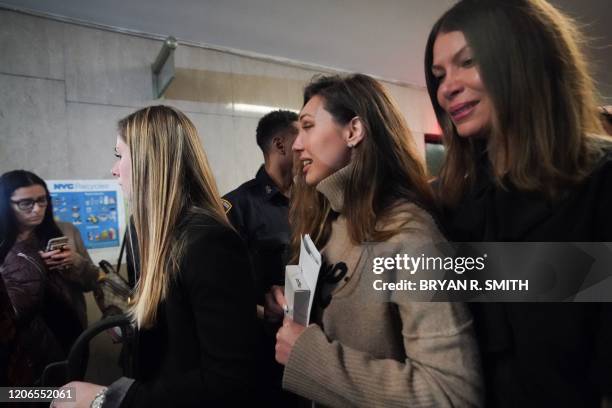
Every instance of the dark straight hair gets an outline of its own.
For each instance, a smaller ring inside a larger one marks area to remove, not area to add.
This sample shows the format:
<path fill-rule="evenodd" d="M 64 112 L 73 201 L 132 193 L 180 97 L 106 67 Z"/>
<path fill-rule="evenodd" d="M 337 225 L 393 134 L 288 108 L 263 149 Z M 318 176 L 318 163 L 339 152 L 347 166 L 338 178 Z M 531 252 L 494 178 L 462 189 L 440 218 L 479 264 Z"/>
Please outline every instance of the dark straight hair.
<path fill-rule="evenodd" d="M 25 170 L 15 170 L 3 174 L 0 178 L 0 262 L 3 261 L 6 255 L 15 244 L 19 229 L 18 222 L 11 204 L 11 197 L 15 191 L 20 188 L 36 185 L 40 185 L 44 188 L 48 204 L 45 210 L 43 221 L 34 230 L 34 234 L 38 244 L 41 248 L 49 239 L 61 236 L 62 233 L 54 220 L 52 203 L 49 191 L 45 182 L 40 177 L 33 173 Z"/>
<path fill-rule="evenodd" d="M 434 44 L 439 34 L 458 31 L 463 33 L 472 52 L 483 83 L 493 104 L 492 128 L 486 142 L 486 152 L 491 163 L 501 158 L 506 165 L 493 176 L 502 187 L 506 181 L 522 191 L 540 191 L 552 199 L 563 188 L 581 182 L 590 172 L 596 159 L 601 156 L 604 140 L 592 134 L 604 134 L 597 119 L 595 90 L 586 59 L 581 50 L 584 40 L 573 21 L 544 0 L 461 0 L 450 9 L 434 24 L 427 41 L 424 64 L 427 87 L 436 116 L 443 130 L 447 153 L 440 175 L 442 202 L 451 206 L 458 201 L 467 184 L 473 181 L 479 148 L 472 138 L 460 137 L 448 115 L 438 103 L 437 94 L 440 80 L 432 74 Z"/>

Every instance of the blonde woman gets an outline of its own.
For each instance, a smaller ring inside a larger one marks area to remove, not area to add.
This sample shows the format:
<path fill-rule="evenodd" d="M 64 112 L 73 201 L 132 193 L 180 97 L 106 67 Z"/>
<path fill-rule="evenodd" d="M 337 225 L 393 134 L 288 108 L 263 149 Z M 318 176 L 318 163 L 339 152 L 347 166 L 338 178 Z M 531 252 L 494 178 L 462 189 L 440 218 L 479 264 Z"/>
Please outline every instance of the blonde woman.
<path fill-rule="evenodd" d="M 138 366 L 136 379 L 121 378 L 107 387 L 84 383 L 70 383 L 76 387 L 77 406 L 132 407 L 171 406 L 235 406 L 251 396 L 254 340 L 255 308 L 248 255 L 242 241 L 227 221 L 215 183 L 194 125 L 183 113 L 169 106 L 151 106 L 138 111 L 120 121 L 116 149 L 117 162 L 111 170 L 130 200 L 140 258 L 140 276 L 137 284 L 135 302 L 130 313 L 138 330 Z"/>

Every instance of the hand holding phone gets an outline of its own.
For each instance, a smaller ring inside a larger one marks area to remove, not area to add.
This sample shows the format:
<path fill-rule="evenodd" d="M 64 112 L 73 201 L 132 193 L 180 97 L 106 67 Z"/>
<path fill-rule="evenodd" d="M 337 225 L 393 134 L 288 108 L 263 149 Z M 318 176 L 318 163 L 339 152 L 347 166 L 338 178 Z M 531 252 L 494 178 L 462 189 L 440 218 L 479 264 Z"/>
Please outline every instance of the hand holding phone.
<path fill-rule="evenodd" d="M 68 246 L 68 241 L 69 243 L 68 237 L 64 236 L 53 238 L 52 238 L 48 241 L 45 252 L 47 252 L 55 250 L 62 250 Z"/>
<path fill-rule="evenodd" d="M 45 252 L 40 252 L 40 255 L 47 267 L 51 270 L 57 269 L 62 270 L 69 268 L 74 264 L 73 253 L 69 245 L 69 239 L 65 236 L 53 238 L 48 241 Z"/>

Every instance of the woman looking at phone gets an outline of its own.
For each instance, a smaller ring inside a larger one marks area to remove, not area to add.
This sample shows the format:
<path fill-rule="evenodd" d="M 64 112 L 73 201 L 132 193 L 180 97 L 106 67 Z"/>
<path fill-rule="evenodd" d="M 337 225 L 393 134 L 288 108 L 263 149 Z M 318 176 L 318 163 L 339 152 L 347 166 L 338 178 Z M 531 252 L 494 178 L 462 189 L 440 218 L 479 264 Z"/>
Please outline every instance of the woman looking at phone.
<path fill-rule="evenodd" d="M 120 121 L 116 147 L 117 161 L 112 169 L 130 203 L 136 236 L 132 238 L 139 254 L 139 273 L 134 302 L 130 314 L 138 330 L 138 365 L 135 378 L 122 377 L 107 387 L 77 381 L 66 386 L 76 388 L 76 407 L 102 406 L 106 407 L 197 406 L 245 406 L 253 403 L 256 306 L 248 253 L 245 245 L 227 220 L 217 188 L 195 126 L 182 112 L 168 106 L 152 106 L 139 110 Z M 66 403 L 56 402 L 55 407 L 72 406 Z"/>
<path fill-rule="evenodd" d="M 3 174 L 0 178 L 0 215 L 3 220 L 0 241 L 0 258 L 3 262 L 0 270 L 19 325 L 23 327 L 33 324 L 33 333 L 41 333 L 42 339 L 31 336 L 23 336 L 27 343 L 21 345 L 38 356 L 32 356 L 34 367 L 31 374 L 35 380 L 45 367 L 43 363 L 60 360 L 66 355 L 74 341 L 85 327 L 85 305 L 82 292 L 92 288 L 96 281 L 97 271 L 87 256 L 76 253 L 70 244 L 62 251 L 42 252 L 49 240 L 65 235 L 54 221 L 50 195 L 44 181 L 33 173 L 23 170 L 16 170 Z M 77 234 L 72 240 L 81 242 Z"/>

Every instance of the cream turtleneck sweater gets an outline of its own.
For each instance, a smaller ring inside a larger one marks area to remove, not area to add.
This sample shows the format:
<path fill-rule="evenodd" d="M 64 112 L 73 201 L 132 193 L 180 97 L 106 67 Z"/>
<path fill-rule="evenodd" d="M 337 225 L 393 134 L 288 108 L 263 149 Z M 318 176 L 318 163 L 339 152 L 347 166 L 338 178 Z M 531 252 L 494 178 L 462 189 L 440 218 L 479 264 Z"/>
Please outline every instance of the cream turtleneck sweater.
<path fill-rule="evenodd" d="M 322 181 L 316 188 L 329 200 L 332 209 L 340 214 L 333 223 L 330 238 L 322 252 L 325 263 L 331 265 L 346 265 L 336 269 L 336 279 L 330 279 L 319 288 L 319 317 L 302 334 L 295 343 L 284 372 L 283 387 L 323 405 L 337 407 L 465 407 L 482 405 L 483 391 L 479 359 L 470 315 L 465 304 L 410 302 L 403 296 L 392 296 L 384 301 L 380 295 L 375 295 L 371 285 L 372 257 L 394 255 L 390 252 L 419 255 L 423 246 L 444 240 L 431 216 L 423 209 L 407 201 L 397 203 L 393 216 L 384 223 L 378 223 L 378 228 L 392 227 L 407 221 L 406 230 L 385 243 L 372 243 L 367 245 L 353 245 L 349 239 L 345 217 L 341 214 L 344 206 L 343 188 L 350 172 L 349 165 Z M 345 268 L 346 273 L 337 274 Z M 324 309 L 321 304 L 329 303 Z"/>

